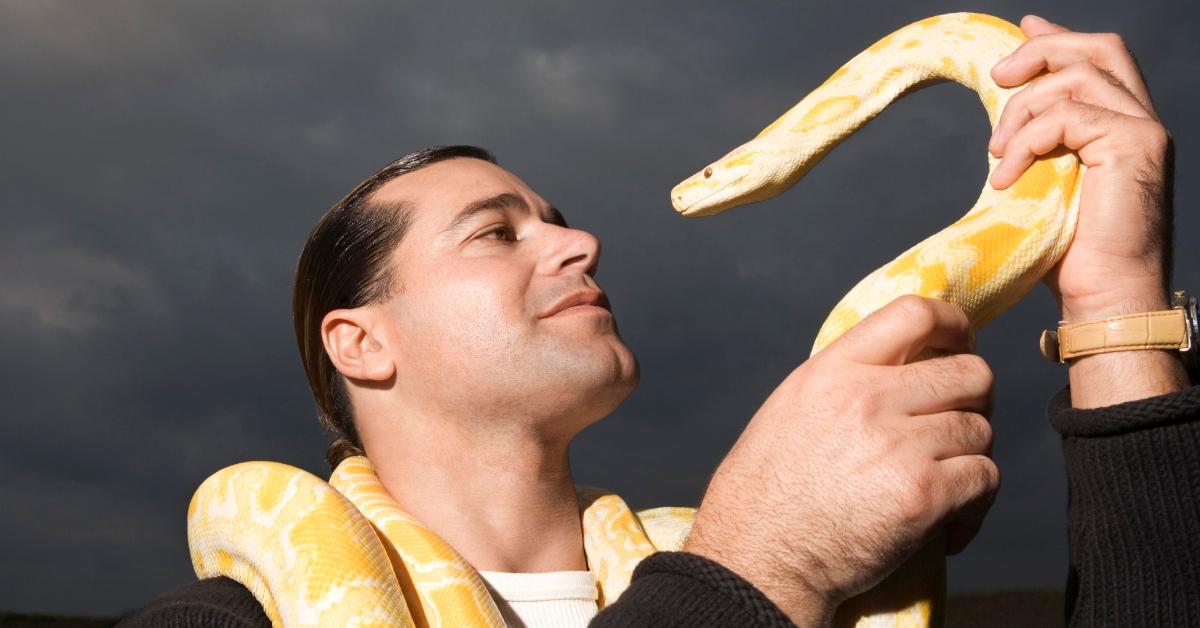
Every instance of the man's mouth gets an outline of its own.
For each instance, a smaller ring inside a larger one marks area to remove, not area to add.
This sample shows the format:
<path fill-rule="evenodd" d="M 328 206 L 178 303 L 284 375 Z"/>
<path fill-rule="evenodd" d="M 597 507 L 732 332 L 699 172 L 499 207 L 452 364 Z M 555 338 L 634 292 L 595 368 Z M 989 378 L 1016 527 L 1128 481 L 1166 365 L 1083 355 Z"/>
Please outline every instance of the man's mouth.
<path fill-rule="evenodd" d="M 611 315 L 611 307 L 605 294 L 598 290 L 587 289 L 574 292 L 559 300 L 538 318 L 547 318 L 568 311 L 603 310 Z"/>

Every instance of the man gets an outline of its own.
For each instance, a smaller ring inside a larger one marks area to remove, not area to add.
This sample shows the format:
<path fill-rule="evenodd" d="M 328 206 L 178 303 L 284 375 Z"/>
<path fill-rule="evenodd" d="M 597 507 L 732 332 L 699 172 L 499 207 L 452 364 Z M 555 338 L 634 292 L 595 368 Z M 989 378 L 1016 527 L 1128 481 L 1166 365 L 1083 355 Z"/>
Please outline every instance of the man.
<path fill-rule="evenodd" d="M 637 362 L 618 337 L 615 319 L 594 277 L 600 245 L 592 235 L 570 228 L 548 202 L 478 149 L 457 147 L 416 153 L 377 173 L 334 207 L 310 237 L 297 272 L 296 334 L 323 421 L 341 433 L 330 460 L 365 449 L 385 487 L 400 505 L 449 543 L 491 583 L 507 620 L 530 625 L 581 624 L 596 612 L 594 600 L 546 595 L 525 606 L 505 591 L 590 582 L 566 448 L 577 432 L 612 411 L 638 383 Z M 969 329 L 960 309 L 914 297 L 891 303 L 791 373 L 762 406 L 714 475 L 683 553 L 657 553 L 641 563 L 626 594 L 594 620 L 600 625 L 827 625 L 839 604 L 881 580 L 920 545 L 945 529 L 951 552 L 970 541 L 998 486 L 998 471 L 988 458 L 991 375 L 984 363 L 969 353 Z M 1200 548 L 1180 527 L 1197 519 L 1197 472 L 1177 436 L 1200 442 L 1200 399 L 1176 354 L 1152 350 L 1097 354 L 1070 362 L 1069 404 L 1051 416 L 1065 436 L 1072 484 L 1072 620 L 1085 624 L 1180 623 L 1199 608 L 1200 572 L 1184 558 Z M 1064 143 L 1087 163 L 1078 233 L 1070 251 L 1047 279 L 1069 323 L 1164 308 L 1169 262 L 1169 136 L 1158 122 L 1136 66 L 1118 38 L 1075 33 L 1029 16 L 1021 27 L 1032 38 L 992 73 L 1001 85 L 1020 85 L 1046 68 L 1052 73 L 1010 100 L 989 147 L 1004 159 L 991 180 L 998 188 L 1010 186 L 1034 158 Z M 260 625 L 265 619 L 251 596 L 235 582 L 212 580 L 143 610 L 129 625 L 199 617 L 215 607 L 200 602 L 209 595 L 229 614 L 183 625 Z M 1107 474 L 1116 473 L 1128 486 L 1109 495 L 1141 528 L 1119 548 L 1138 572 L 1112 566 L 1107 534 L 1134 534 L 1133 524 L 1097 501 Z M 924 348 L 942 349 L 947 357 L 904 364 Z M 1152 504 L 1136 493 L 1145 487 L 1159 492 Z M 1149 578 L 1154 587 L 1130 587 L 1134 578 Z M 1168 474 L 1154 456 L 1177 463 Z"/>

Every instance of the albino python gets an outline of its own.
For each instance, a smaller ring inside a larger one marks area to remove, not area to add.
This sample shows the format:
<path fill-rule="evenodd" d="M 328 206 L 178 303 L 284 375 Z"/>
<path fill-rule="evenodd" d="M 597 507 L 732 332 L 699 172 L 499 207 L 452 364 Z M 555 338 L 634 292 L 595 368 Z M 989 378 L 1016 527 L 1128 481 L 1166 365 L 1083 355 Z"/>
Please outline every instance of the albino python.
<path fill-rule="evenodd" d="M 327 483 L 297 468 L 270 462 L 246 462 L 216 472 L 197 489 L 188 510 L 188 533 L 193 564 L 199 578 L 227 575 L 249 587 L 275 626 L 503 626 L 503 620 L 477 572 L 443 540 L 409 516 L 388 495 L 364 457 L 344 460 Z M 1000 88 L 991 81 L 989 69 L 1026 39 L 1015 25 L 983 14 L 952 14 L 925 19 L 898 30 L 855 57 L 759 135 L 677 186 L 671 193 L 673 206 L 686 216 L 708 215 L 783 192 L 840 142 L 913 87 L 952 79 L 978 92 L 993 126 L 1013 90 Z M 976 330 L 1022 297 L 1063 255 L 1075 230 L 1081 165 L 1072 152 L 1035 162 L 1016 184 L 1001 192 L 986 185 L 976 204 L 964 217 L 866 277 L 838 304 L 818 334 L 814 354 L 868 314 L 903 293 L 949 300 L 966 310 Z M 596 576 L 602 609 L 623 592 L 637 563 L 653 551 L 679 549 L 689 532 L 694 512 L 691 508 L 661 508 L 634 513 L 617 495 L 583 487 L 578 490 L 588 567 Z M 941 548 L 933 544 L 873 590 L 842 607 L 838 622 L 869 626 L 924 626 L 940 624 L 946 579 Z M 989 172 L 999 163 L 989 155 Z"/>

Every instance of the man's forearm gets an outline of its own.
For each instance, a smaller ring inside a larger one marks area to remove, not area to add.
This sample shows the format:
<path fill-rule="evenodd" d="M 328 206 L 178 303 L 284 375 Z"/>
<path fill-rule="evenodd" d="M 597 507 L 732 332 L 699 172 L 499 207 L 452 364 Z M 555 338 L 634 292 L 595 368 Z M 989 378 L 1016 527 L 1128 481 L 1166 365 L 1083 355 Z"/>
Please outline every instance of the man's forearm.
<path fill-rule="evenodd" d="M 1097 354 L 1077 359 L 1069 368 L 1072 407 L 1083 409 L 1104 407 L 1175 392 L 1188 386 L 1187 375 L 1177 351 L 1145 350 Z"/>
<path fill-rule="evenodd" d="M 1049 422 L 1062 435 L 1069 487 L 1068 525 L 1071 569 L 1067 592 L 1067 615 L 1071 626 L 1193 625 L 1200 614 L 1200 566 L 1193 557 L 1200 555 L 1200 399 L 1200 385 L 1176 393 L 1092 409 L 1071 408 L 1074 390 L 1064 390 L 1050 402 Z"/>

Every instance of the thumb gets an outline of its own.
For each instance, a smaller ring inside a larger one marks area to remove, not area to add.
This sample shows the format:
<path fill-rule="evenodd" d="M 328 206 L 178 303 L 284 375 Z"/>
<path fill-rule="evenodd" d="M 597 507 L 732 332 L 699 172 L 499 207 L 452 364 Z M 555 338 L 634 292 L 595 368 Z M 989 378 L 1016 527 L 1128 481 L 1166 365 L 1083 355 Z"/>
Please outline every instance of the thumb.
<path fill-rule="evenodd" d="M 896 299 L 869 315 L 831 344 L 826 350 L 858 363 L 885 366 L 898 366 L 908 362 L 929 349 L 954 353 L 965 352 L 971 349 L 971 324 L 966 314 L 958 306 L 935 299 L 906 295 Z"/>

